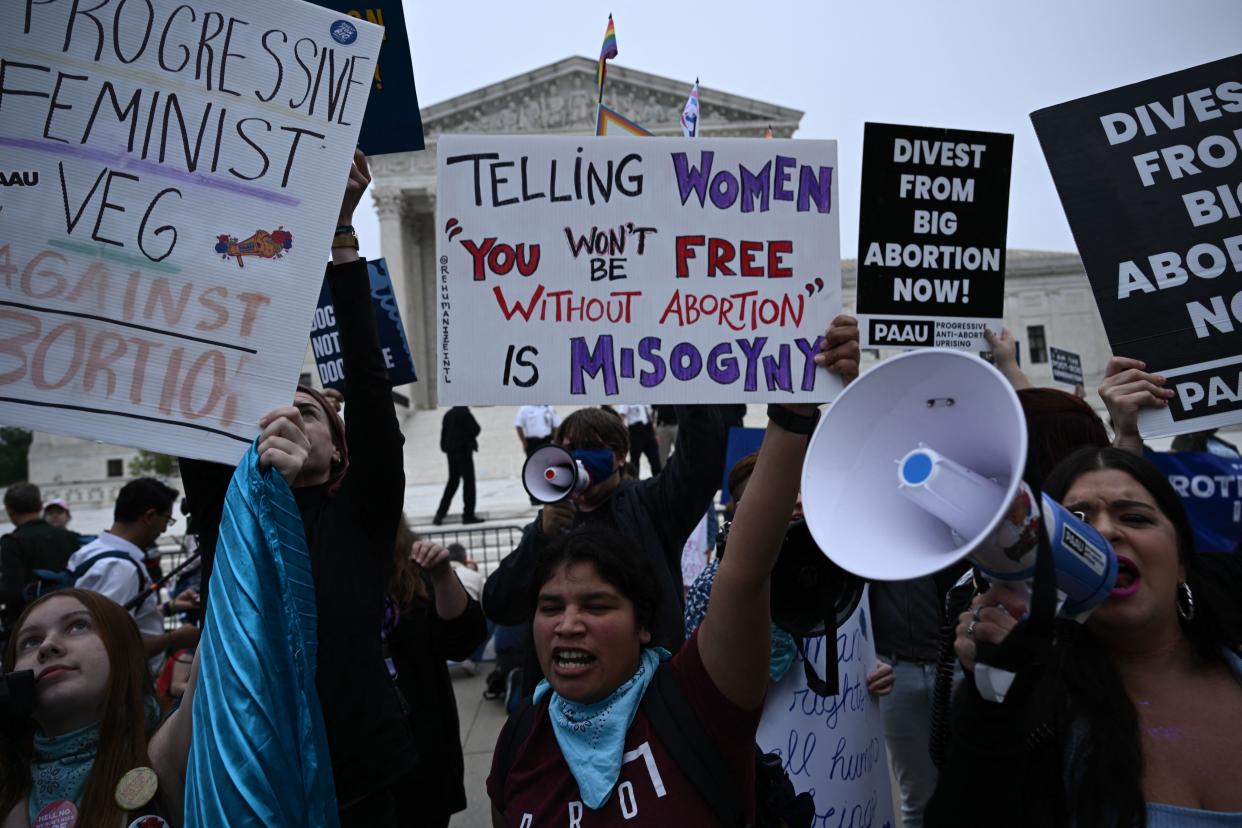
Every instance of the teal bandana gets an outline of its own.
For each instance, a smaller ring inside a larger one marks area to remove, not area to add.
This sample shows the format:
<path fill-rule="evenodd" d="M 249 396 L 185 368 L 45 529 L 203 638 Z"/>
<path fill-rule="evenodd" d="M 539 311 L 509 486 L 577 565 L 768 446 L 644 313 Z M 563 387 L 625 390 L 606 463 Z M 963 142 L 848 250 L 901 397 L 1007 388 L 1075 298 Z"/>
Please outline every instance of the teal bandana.
<path fill-rule="evenodd" d="M 797 652 L 797 645 L 792 635 L 776 625 L 772 623 L 771 632 L 771 647 L 769 669 L 769 675 L 772 682 L 779 682 L 784 676 L 794 662 Z"/>
<path fill-rule="evenodd" d="M 32 780 L 28 811 L 31 825 L 42 808 L 59 800 L 67 800 L 79 805 L 97 752 L 99 739 L 99 724 L 95 724 L 55 737 L 48 737 L 37 731 L 34 737 L 34 757 L 31 768 Z"/>
<path fill-rule="evenodd" d="M 596 811 L 607 802 L 617 782 L 624 752 L 625 736 L 659 664 L 671 657 L 667 650 L 657 647 L 643 649 L 639 666 L 635 674 L 604 699 L 589 705 L 561 698 L 554 690 L 549 700 L 548 710 L 554 733 L 568 767 L 577 782 L 582 801 L 589 808 Z M 545 678 L 539 683 L 533 695 L 536 703 L 552 689 Z"/>

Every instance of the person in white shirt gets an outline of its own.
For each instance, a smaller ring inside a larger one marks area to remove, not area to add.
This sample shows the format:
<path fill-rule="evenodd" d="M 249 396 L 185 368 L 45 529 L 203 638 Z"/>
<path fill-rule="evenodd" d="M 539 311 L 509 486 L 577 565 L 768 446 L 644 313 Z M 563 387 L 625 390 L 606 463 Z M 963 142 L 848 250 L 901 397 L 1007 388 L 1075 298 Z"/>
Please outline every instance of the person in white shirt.
<path fill-rule="evenodd" d="M 550 442 L 554 431 L 560 424 L 560 419 L 552 405 L 547 405 L 521 406 L 518 412 L 514 424 L 520 442 L 527 457 L 539 448 Z M 532 497 L 530 501 L 532 505 L 541 505 L 539 501 Z"/>
<path fill-rule="evenodd" d="M 613 408 L 624 418 L 630 437 L 630 461 L 638 472 L 640 468 L 641 457 L 646 456 L 652 477 L 660 473 L 662 467 L 655 430 L 647 406 L 641 405 L 614 405 Z"/>
<path fill-rule="evenodd" d="M 547 405 L 521 406 L 518 412 L 514 424 L 520 441 L 527 456 L 535 450 L 550 441 L 553 432 L 560 424 L 560 419 L 553 406 Z"/>
<path fill-rule="evenodd" d="M 468 562 L 466 548 L 458 543 L 453 543 L 447 547 L 451 567 L 469 596 L 477 601 L 481 601 L 481 595 L 485 578 L 477 569 L 477 565 Z"/>
<path fill-rule="evenodd" d="M 192 649 L 197 645 L 199 629 L 190 625 L 182 626 L 170 633 L 164 631 L 164 608 L 160 604 L 158 592 L 150 590 L 150 577 L 146 570 L 144 550 L 153 545 L 175 520 L 171 511 L 180 493 L 155 479 L 147 477 L 133 480 L 121 489 L 114 507 L 114 523 L 110 529 L 100 533 L 98 539 L 82 547 L 70 557 L 67 567 L 70 572 L 77 572 L 85 567 L 75 582 L 74 587 L 104 595 L 124 607 L 143 592 L 149 593 L 131 612 L 138 627 L 152 672 L 159 672 L 168 649 Z M 191 609 L 197 603 L 194 594 L 183 594 L 167 606 L 169 610 Z"/>

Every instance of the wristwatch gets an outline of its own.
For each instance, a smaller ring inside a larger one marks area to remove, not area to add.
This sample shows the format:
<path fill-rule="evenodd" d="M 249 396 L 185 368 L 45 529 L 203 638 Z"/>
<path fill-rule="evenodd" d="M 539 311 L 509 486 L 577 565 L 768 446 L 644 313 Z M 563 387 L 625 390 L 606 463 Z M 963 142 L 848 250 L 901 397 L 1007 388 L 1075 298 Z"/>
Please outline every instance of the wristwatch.
<path fill-rule="evenodd" d="M 812 434 L 820 418 L 820 411 L 817 407 L 813 415 L 800 415 L 779 404 L 768 404 L 767 409 L 767 415 L 769 419 L 785 430 L 797 434 L 808 435 Z"/>

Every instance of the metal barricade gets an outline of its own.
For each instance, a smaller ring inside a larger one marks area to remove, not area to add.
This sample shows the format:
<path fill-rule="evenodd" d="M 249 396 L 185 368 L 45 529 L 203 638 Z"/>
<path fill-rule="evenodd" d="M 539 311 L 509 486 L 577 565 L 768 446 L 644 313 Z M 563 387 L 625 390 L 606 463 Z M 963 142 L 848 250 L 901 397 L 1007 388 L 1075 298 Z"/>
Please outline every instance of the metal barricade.
<path fill-rule="evenodd" d="M 467 558 L 478 563 L 478 570 L 486 577 L 494 571 L 502 559 L 515 549 L 521 538 L 523 527 L 514 525 L 440 529 L 432 531 L 419 531 L 421 537 L 446 547 L 454 543 L 460 543 L 466 550 Z"/>

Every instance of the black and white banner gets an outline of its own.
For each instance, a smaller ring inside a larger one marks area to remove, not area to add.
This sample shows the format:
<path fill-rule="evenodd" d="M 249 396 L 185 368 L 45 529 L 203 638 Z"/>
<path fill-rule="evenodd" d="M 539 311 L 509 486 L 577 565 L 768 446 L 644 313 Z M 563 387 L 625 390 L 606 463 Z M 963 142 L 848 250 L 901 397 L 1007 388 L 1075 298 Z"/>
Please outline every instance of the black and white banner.
<path fill-rule="evenodd" d="M 1013 135 L 869 123 L 865 124 L 858 262 L 857 308 L 862 347 L 950 347 L 982 351 L 988 348 L 982 332 L 986 324 L 999 331 L 1003 314 L 1005 251 Z"/>
<path fill-rule="evenodd" d="M 1242 54 L 1035 112 L 1031 116 L 1085 266 L 1114 354 L 1144 360 L 1148 370 L 1166 375 L 1175 394 L 1167 409 L 1143 411 L 1139 424 L 1144 437 L 1167 436 L 1242 422 L 1242 291 L 1237 280 L 1242 271 Z"/>

